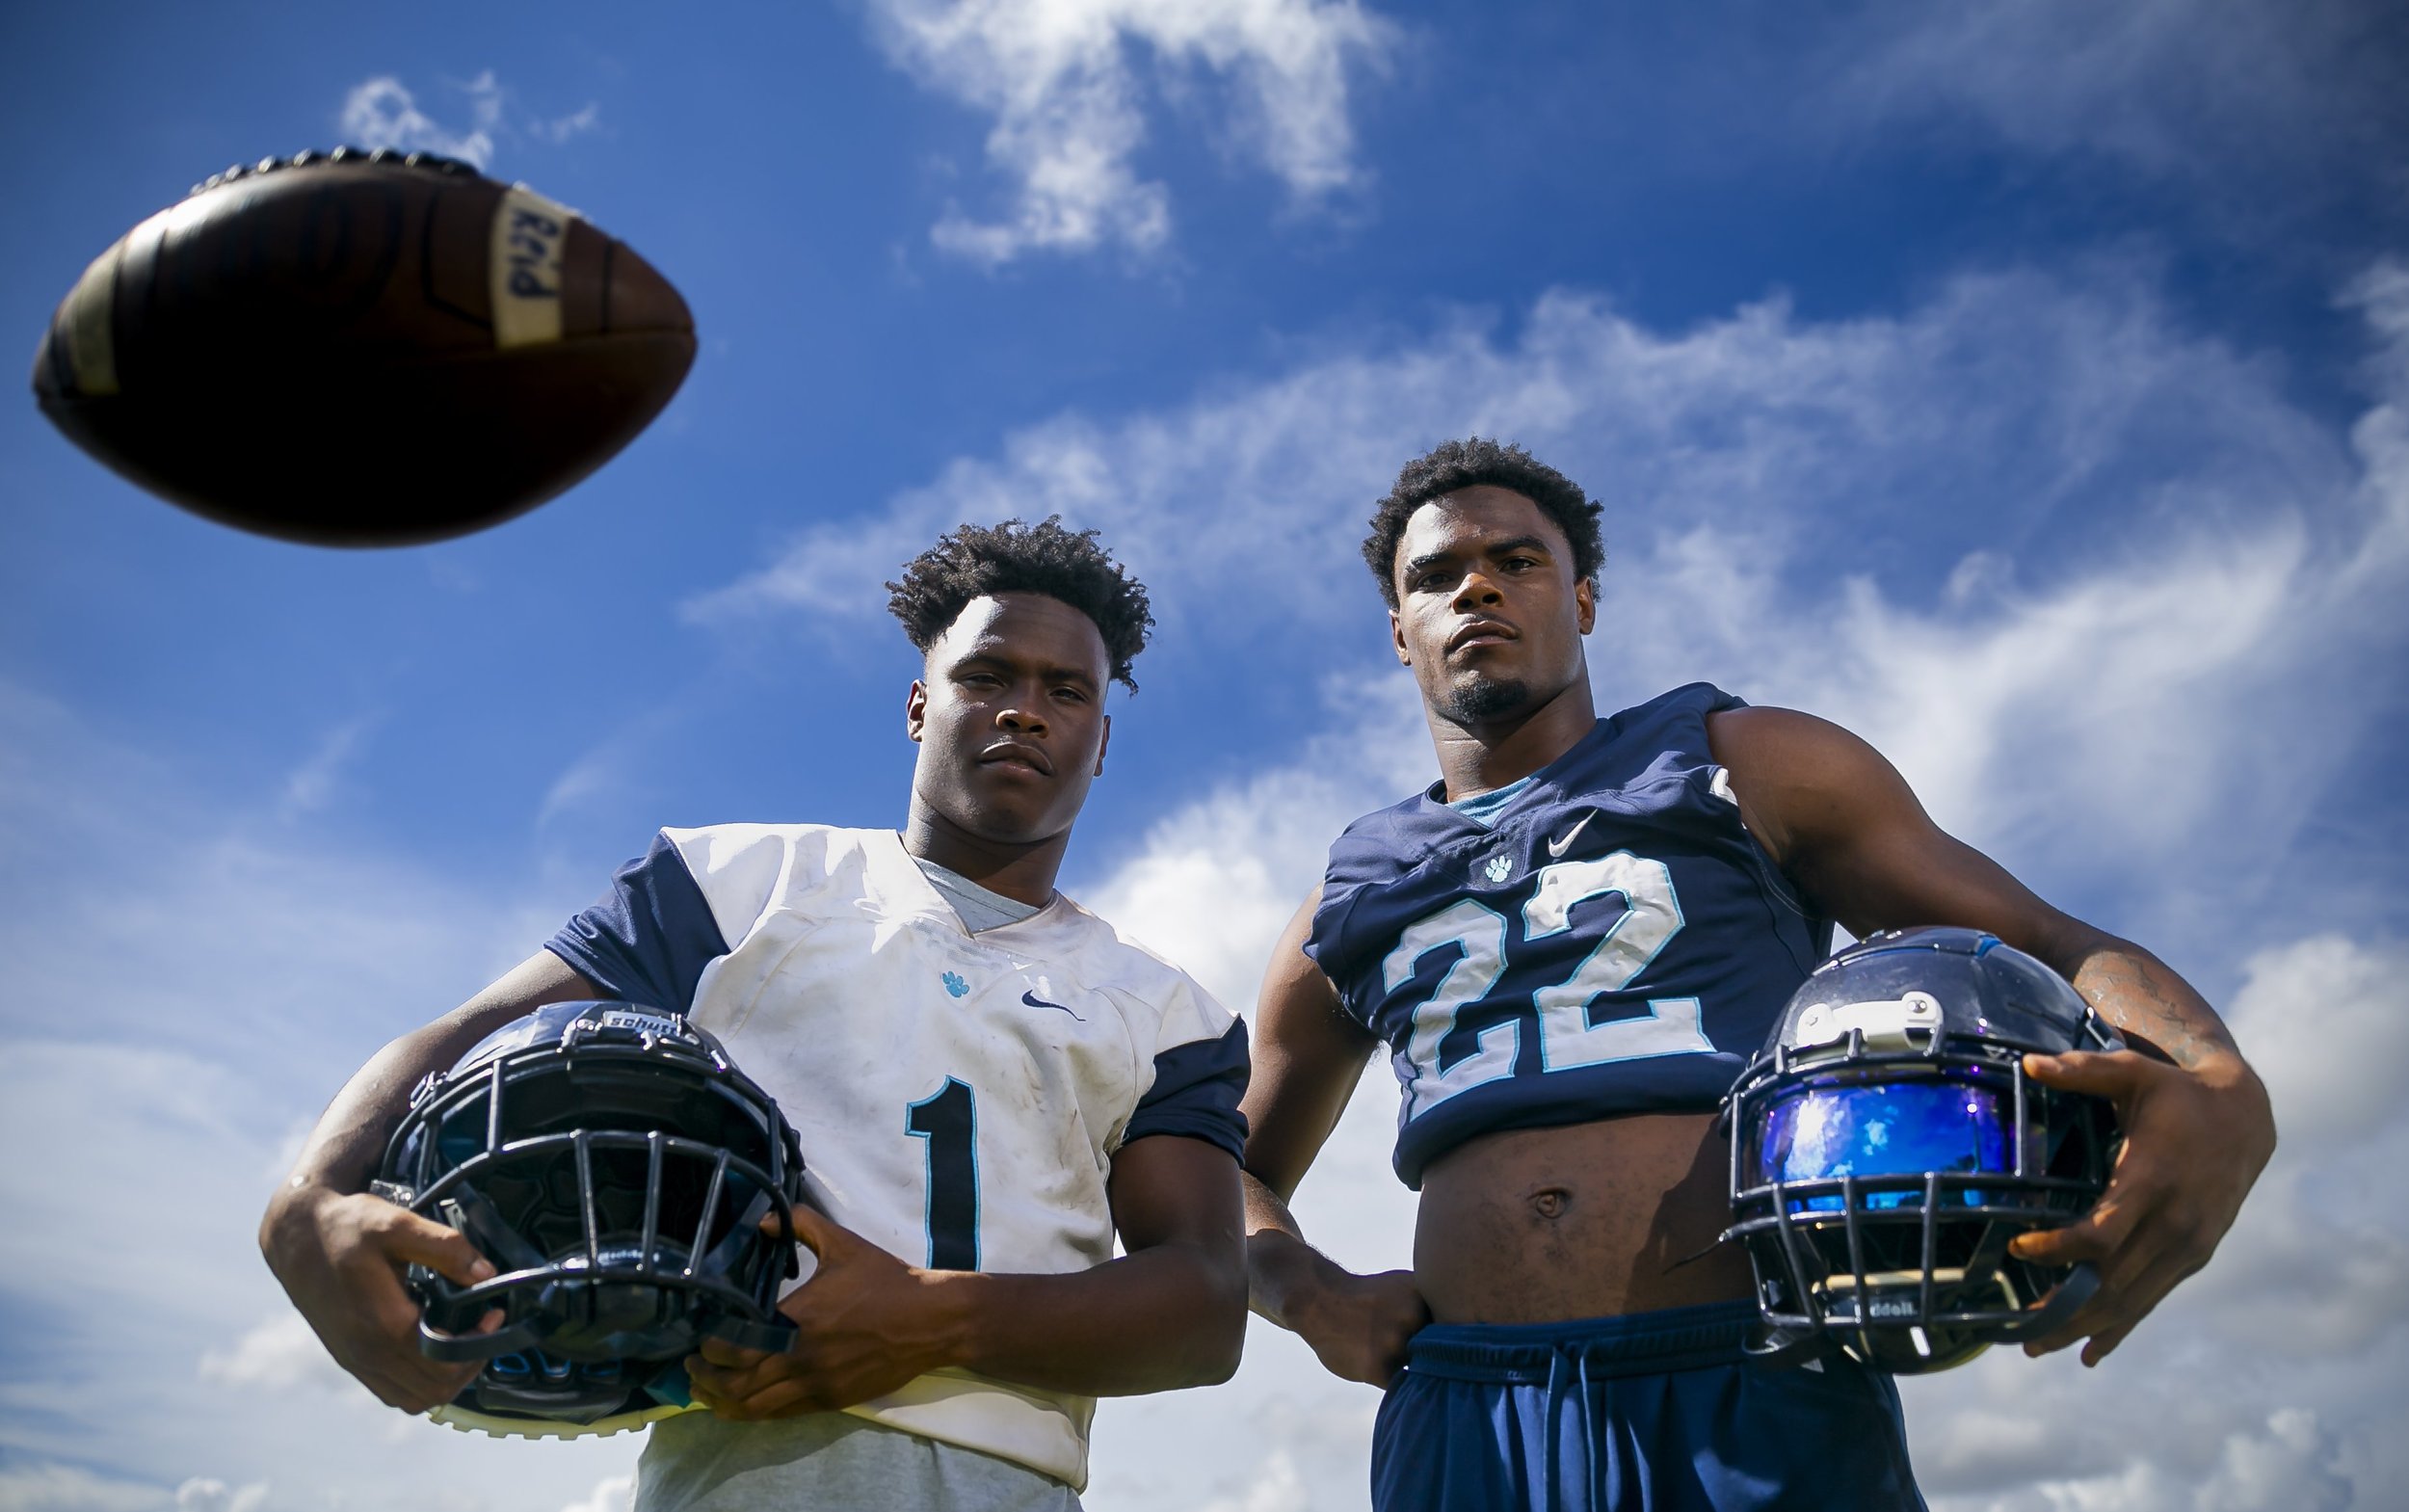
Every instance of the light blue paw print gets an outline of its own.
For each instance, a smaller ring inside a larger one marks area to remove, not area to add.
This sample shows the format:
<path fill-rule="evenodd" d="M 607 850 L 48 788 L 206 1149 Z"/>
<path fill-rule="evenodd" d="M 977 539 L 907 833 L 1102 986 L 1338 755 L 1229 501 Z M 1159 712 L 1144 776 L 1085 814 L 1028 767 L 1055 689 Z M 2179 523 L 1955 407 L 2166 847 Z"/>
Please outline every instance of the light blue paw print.
<path fill-rule="evenodd" d="M 948 971 L 942 974 L 941 981 L 948 994 L 957 998 L 966 995 L 969 990 L 969 986 L 966 979 L 954 972 Z"/>

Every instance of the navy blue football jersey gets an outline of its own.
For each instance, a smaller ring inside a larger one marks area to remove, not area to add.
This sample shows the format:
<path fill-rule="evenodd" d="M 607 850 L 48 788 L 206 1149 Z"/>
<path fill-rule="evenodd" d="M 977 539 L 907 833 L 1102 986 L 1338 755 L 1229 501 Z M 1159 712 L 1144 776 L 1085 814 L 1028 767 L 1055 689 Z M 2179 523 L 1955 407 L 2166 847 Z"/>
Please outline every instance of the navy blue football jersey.
<path fill-rule="evenodd" d="M 1469 1137 L 1496 1130 L 1579 1123 L 1631 1112 L 1712 1110 L 1760 1047 L 1791 993 L 1829 950 L 1831 923 L 1813 914 L 1745 831 L 1724 773 L 1709 755 L 1706 717 L 1743 702 L 1701 682 L 1602 720 L 1575 746 L 1475 817 L 1443 802 L 1440 786 L 1358 820 L 1334 843 L 1307 950 L 1340 993 L 1345 1010 L 1389 1044 L 1402 1094 L 1395 1169 L 1416 1190 L 1427 1162 Z"/>

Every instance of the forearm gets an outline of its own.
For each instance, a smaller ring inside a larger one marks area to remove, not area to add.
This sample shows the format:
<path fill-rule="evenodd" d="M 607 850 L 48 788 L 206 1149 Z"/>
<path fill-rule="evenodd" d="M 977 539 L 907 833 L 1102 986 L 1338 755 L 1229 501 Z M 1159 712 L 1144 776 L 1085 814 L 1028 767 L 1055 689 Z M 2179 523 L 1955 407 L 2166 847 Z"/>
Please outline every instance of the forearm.
<path fill-rule="evenodd" d="M 2237 1048 L 2215 1011 L 2177 973 L 2145 948 L 2098 931 L 2088 929 L 2049 963 L 2066 974 L 2082 996 L 2107 1021 L 2127 1036 L 2144 1041 L 2181 1068 L 2197 1072 L 2211 1063 L 2240 1060 Z"/>
<path fill-rule="evenodd" d="M 410 1092 L 426 1074 L 449 1068 L 490 1030 L 541 1004 L 593 995 L 593 985 L 547 952 L 541 952 L 459 1008 L 386 1044 L 345 1083 L 313 1127 L 291 1173 L 271 1203 L 262 1233 L 263 1244 L 281 1216 L 315 1196 L 363 1192 L 381 1162 L 385 1146 L 408 1108 Z"/>
<path fill-rule="evenodd" d="M 1056 1275 L 920 1272 L 935 1301 L 939 1342 L 932 1366 L 955 1366 L 1004 1381 L 1088 1395 L 1127 1395 L 1217 1384 L 1234 1373 L 1243 1342 L 1245 1308 L 1237 1267 L 1181 1244 L 1166 1243 L 1081 1272 Z"/>
<path fill-rule="evenodd" d="M 1285 1202 L 1274 1191 L 1250 1173 L 1241 1172 L 1241 1187 L 1245 1202 L 1248 1305 L 1254 1312 L 1281 1327 L 1294 1329 L 1290 1308 L 1308 1287 L 1326 1283 L 1338 1268 L 1310 1245 Z"/>

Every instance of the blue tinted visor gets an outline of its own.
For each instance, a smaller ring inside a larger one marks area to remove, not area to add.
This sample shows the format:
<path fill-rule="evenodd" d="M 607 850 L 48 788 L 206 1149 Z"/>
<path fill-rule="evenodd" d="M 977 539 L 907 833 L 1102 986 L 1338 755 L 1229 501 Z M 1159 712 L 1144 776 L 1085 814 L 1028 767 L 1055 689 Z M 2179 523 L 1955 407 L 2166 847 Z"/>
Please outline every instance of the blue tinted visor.
<path fill-rule="evenodd" d="M 2013 1089 L 1983 1080 L 1951 1076 L 1891 1081 L 1844 1080 L 1814 1081 L 1770 1101 L 1744 1158 L 1744 1179 L 1750 1186 L 1835 1181 L 1840 1179 L 1920 1178 L 1928 1174 L 2016 1174 Z M 1881 1207 L 1914 1204 L 1921 1197 L 1890 1181 L 1888 1191 L 1866 1194 L 1866 1207 Z M 1798 1206 L 1805 1210 L 1839 1209 L 1840 1199 L 1833 1196 L 1807 1199 Z M 1951 1198 L 1980 1206 L 1981 1194 L 1951 1184 Z"/>

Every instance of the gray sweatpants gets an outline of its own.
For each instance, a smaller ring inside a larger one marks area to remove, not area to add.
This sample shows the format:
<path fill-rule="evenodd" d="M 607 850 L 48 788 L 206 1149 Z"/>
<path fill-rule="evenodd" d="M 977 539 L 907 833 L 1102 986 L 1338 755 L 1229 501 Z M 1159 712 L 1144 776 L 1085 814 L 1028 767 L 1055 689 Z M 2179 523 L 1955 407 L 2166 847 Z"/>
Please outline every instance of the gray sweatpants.
<path fill-rule="evenodd" d="M 635 1512 L 1081 1512 L 1078 1499 L 1067 1484 L 1018 1463 L 834 1412 L 763 1422 L 729 1422 L 704 1411 L 668 1417 L 652 1425 L 639 1465 Z"/>

